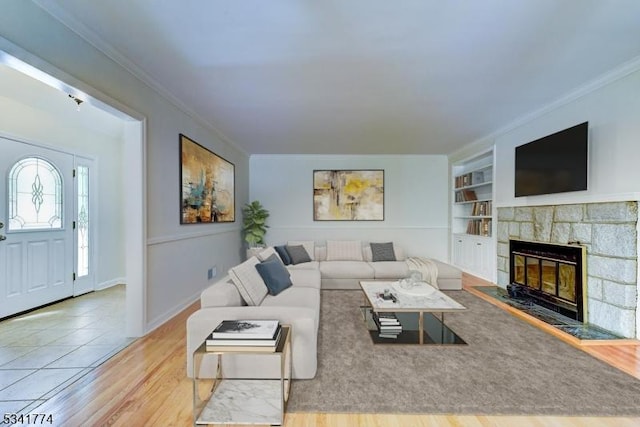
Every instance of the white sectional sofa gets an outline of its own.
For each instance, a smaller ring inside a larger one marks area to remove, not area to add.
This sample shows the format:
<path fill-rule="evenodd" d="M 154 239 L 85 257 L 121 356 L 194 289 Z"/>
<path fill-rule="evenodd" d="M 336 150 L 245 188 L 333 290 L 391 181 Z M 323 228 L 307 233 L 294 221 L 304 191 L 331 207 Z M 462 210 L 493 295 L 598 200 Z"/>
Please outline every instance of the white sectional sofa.
<path fill-rule="evenodd" d="M 392 245 L 396 261 L 374 261 L 370 243 L 357 241 L 345 241 L 339 243 L 335 241 L 318 242 L 312 241 L 289 241 L 285 246 L 293 246 L 302 245 L 310 255 L 312 261 L 288 266 L 289 269 L 318 269 L 321 274 L 321 289 L 360 289 L 359 282 L 363 280 L 396 280 L 406 277 L 411 269 L 403 250 L 399 245 Z M 428 259 L 437 268 L 437 288 L 444 290 L 462 290 L 462 271 L 453 266 L 435 259 Z M 359 248 L 360 256 L 347 250 L 335 250 L 340 243 L 353 242 L 353 248 Z"/>
<path fill-rule="evenodd" d="M 201 308 L 190 316 L 187 321 L 187 376 L 193 376 L 192 354 L 222 320 L 261 319 L 277 319 L 283 324 L 292 325 L 292 376 L 297 379 L 309 379 L 315 376 L 317 368 L 317 337 L 319 321 L 320 299 L 320 272 L 312 269 L 302 269 L 289 272 L 292 286 L 275 295 L 266 295 L 258 305 L 248 305 L 229 275 L 204 290 L 201 295 Z M 247 378 L 279 378 L 280 367 L 276 358 L 269 358 L 247 355 L 223 356 L 223 374 L 228 377 Z M 216 366 L 213 356 L 203 361 L 200 372 L 201 377 L 213 376 Z M 244 263 L 258 261 L 251 259 Z"/>
<path fill-rule="evenodd" d="M 315 376 L 317 368 L 317 340 L 320 306 L 320 289 L 360 289 L 359 280 L 396 280 L 406 277 L 413 267 L 412 258 L 406 258 L 401 248 L 391 244 L 371 244 L 358 241 L 330 241 L 319 243 L 311 241 L 291 241 L 286 244 L 260 250 L 243 263 L 230 269 L 229 274 L 203 291 L 201 295 L 201 308 L 190 316 L 187 322 L 187 374 L 193 376 L 192 354 L 222 320 L 257 319 L 278 319 L 281 323 L 292 325 L 292 363 L 293 379 L 309 379 Z M 223 356 L 223 375 L 242 378 L 279 378 L 279 366 L 276 359 L 249 355 Z M 291 285 L 275 295 L 271 295 L 256 266 L 262 262 L 273 261 L 276 256 L 279 263 L 290 261 L 287 248 L 292 252 L 303 253 L 303 261 L 286 266 Z M 457 290 L 462 288 L 460 270 L 438 260 L 430 260 L 432 269 L 430 278 L 436 282 L 436 287 L 446 290 Z M 200 376 L 214 375 L 216 366 L 212 356 L 206 359 L 201 367 Z M 386 254 L 380 255 L 380 247 L 386 248 Z M 392 258 L 396 260 L 379 260 Z"/>

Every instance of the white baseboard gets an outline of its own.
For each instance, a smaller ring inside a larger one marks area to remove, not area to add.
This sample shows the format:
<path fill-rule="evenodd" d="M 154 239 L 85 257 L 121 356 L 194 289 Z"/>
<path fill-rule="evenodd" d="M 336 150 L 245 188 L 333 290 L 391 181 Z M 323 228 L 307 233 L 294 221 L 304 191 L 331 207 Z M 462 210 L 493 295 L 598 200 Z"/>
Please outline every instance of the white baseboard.
<path fill-rule="evenodd" d="M 95 290 L 97 291 L 106 289 L 119 284 L 125 284 L 126 286 L 126 281 L 124 277 L 120 277 L 122 278 L 117 278 L 99 283 L 100 284 L 96 284 Z"/>
<path fill-rule="evenodd" d="M 163 314 L 157 317 L 151 321 L 147 323 L 146 327 L 145 336 L 151 332 L 160 326 L 174 317 L 192 304 L 200 299 L 201 290 L 195 294 L 179 303 L 172 308 L 168 310 Z"/>

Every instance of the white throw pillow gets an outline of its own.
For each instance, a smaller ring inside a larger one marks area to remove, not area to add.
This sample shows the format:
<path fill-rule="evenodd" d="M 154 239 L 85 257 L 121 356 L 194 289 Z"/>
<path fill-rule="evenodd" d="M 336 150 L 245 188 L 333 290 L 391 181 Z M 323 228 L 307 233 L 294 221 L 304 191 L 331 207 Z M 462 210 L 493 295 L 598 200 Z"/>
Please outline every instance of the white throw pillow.
<path fill-rule="evenodd" d="M 268 293 L 268 289 L 262 278 L 254 266 L 260 263 L 257 257 L 253 256 L 246 261 L 239 265 L 230 269 L 228 273 L 237 289 L 240 294 L 248 305 L 253 306 L 259 306 Z"/>
<path fill-rule="evenodd" d="M 351 241 L 339 241 L 327 240 L 327 261 L 343 260 L 354 261 L 363 261 L 363 256 L 362 244 L 360 240 Z"/>
<path fill-rule="evenodd" d="M 267 248 L 261 251 L 257 256 L 260 261 L 264 261 L 274 254 L 282 261 L 281 257 L 279 255 L 275 250 L 273 247 L 267 247 Z"/>
<path fill-rule="evenodd" d="M 316 246 L 315 249 L 315 260 L 318 261 L 325 261 L 327 260 L 326 255 L 327 257 L 327 250 L 326 246 Z"/>
<path fill-rule="evenodd" d="M 308 253 L 309 257 L 312 261 L 315 259 L 315 242 L 313 241 L 288 241 L 287 244 L 289 246 L 295 246 L 302 245 Z"/>

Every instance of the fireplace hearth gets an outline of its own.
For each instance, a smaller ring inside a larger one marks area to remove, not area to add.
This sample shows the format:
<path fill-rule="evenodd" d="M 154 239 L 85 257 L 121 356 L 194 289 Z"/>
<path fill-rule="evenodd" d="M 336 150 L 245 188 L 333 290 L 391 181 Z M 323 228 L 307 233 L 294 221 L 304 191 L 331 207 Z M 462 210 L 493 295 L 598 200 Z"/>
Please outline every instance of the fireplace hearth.
<path fill-rule="evenodd" d="M 587 319 L 584 298 L 586 294 L 586 249 L 580 245 L 564 245 L 516 240 L 510 240 L 509 258 L 510 266 L 510 282 L 507 286 L 508 293 L 515 298 L 529 298 L 535 303 L 575 320 L 583 322 Z"/>
<path fill-rule="evenodd" d="M 587 255 L 584 259 L 583 284 L 582 300 L 584 306 L 582 324 L 597 326 L 625 338 L 639 338 L 638 319 L 640 315 L 640 301 L 638 287 L 638 201 L 616 201 L 612 202 L 506 207 L 497 207 L 497 236 L 496 284 L 507 293 L 506 289 L 513 281 L 510 263 L 510 240 L 546 243 L 567 247 L 567 242 L 578 242 L 586 248 Z"/>

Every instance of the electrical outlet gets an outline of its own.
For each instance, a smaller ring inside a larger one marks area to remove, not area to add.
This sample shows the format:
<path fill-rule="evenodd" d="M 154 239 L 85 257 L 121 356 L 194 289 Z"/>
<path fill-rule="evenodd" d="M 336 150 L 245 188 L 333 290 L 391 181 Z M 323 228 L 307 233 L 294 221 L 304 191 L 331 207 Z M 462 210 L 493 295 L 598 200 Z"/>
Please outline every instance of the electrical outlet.
<path fill-rule="evenodd" d="M 217 277 L 217 268 L 218 267 L 214 266 L 208 269 L 207 278 L 208 280 L 212 280 L 216 275 Z"/>

